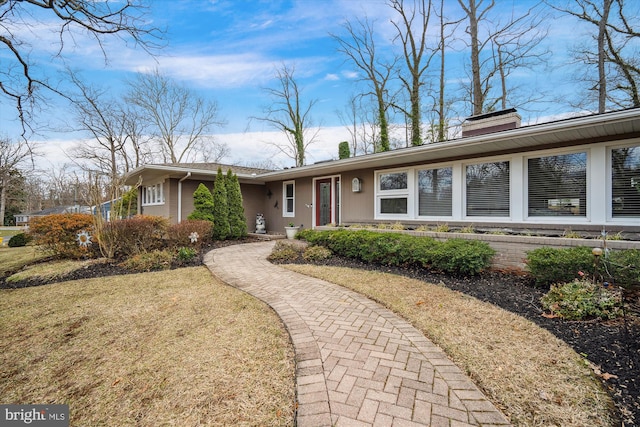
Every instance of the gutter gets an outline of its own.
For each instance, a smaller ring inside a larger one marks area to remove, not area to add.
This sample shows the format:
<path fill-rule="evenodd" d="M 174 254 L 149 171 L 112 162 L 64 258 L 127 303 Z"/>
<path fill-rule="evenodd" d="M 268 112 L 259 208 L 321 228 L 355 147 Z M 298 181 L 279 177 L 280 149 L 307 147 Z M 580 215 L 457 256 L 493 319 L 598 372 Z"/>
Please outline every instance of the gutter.
<path fill-rule="evenodd" d="M 187 172 L 187 174 L 182 178 L 178 181 L 178 200 L 177 217 L 177 221 L 179 224 L 182 220 L 182 182 L 190 177 L 192 174 L 191 172 Z"/>

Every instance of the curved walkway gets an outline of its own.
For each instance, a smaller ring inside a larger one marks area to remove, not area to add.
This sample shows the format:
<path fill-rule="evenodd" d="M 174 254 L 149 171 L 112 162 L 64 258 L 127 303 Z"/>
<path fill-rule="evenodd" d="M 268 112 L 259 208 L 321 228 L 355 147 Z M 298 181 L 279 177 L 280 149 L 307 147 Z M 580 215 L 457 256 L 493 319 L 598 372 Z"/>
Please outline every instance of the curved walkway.
<path fill-rule="evenodd" d="M 259 242 L 216 249 L 205 255 L 205 263 L 215 275 L 225 282 L 255 296 L 270 305 L 281 318 L 289 332 L 295 352 L 298 409 L 296 421 L 299 427 L 322 426 L 499 426 L 509 425 L 508 421 L 447 356 L 418 330 L 384 307 L 356 293 L 325 281 L 298 274 L 272 264 L 266 260 L 275 242 Z"/>

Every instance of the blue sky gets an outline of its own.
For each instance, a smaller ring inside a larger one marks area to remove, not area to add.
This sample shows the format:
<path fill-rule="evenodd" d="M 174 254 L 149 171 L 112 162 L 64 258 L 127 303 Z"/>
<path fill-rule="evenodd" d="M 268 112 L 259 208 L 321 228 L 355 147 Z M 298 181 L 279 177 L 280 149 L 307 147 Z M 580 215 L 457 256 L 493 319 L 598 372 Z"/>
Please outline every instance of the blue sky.
<path fill-rule="evenodd" d="M 156 59 L 117 40 L 107 41 L 106 49 L 109 60 L 106 64 L 100 50 L 87 36 L 79 33 L 65 44 L 64 56 L 66 63 L 51 57 L 56 47 L 55 35 L 44 27 L 31 29 L 30 37 L 33 41 L 31 56 L 41 65 L 39 72 L 53 77 L 67 65 L 80 72 L 87 81 L 109 89 L 114 96 L 122 95 L 126 89 L 126 81 L 135 77 L 135 73 L 156 69 L 196 91 L 205 98 L 215 100 L 227 125 L 216 132 L 216 139 L 227 144 L 232 152 L 224 161 L 230 163 L 269 159 L 279 166 L 290 166 L 292 161 L 274 151 L 267 143 L 280 141 L 283 136 L 249 117 L 260 116 L 269 101 L 263 89 L 275 86 L 274 71 L 284 64 L 295 67 L 295 77 L 302 89 L 304 100 L 318 99 L 312 114 L 315 124 L 324 128 L 309 151 L 308 163 L 337 157 L 337 144 L 349 137 L 335 112 L 344 108 L 350 94 L 358 92 L 358 72 L 337 50 L 337 44 L 328 34 L 344 35 L 341 23 L 366 16 L 374 22 L 378 49 L 382 54 L 392 54 L 394 30 L 389 21 L 395 13 L 383 0 L 289 0 L 285 1 L 191 0 L 151 1 L 152 24 L 167 30 L 165 44 Z M 553 51 L 547 68 L 517 73 L 517 80 L 532 91 L 551 91 L 559 98 L 576 91 L 567 62 L 568 49 L 586 33 L 570 18 L 557 17 L 549 21 L 550 31 L 545 43 Z M 64 162 L 63 153 L 86 136 L 65 132 L 45 132 L 37 137 L 50 162 Z M 456 43 L 450 58 L 448 89 L 451 95 L 459 94 L 461 83 L 467 79 L 462 66 L 468 54 L 463 43 Z M 571 110 L 566 104 L 547 102 L 533 106 L 535 113 L 522 112 L 524 122 L 544 121 Z M 3 99 L 0 105 L 0 129 L 14 138 L 18 131 L 10 107 Z M 521 0 L 498 0 L 496 8 L 505 17 L 525 9 L 534 2 Z M 45 115 L 57 124 L 69 117 L 68 106 L 61 101 L 53 99 Z M 457 1 L 446 0 L 450 17 L 457 13 Z M 469 112 L 460 111 L 460 117 Z"/>

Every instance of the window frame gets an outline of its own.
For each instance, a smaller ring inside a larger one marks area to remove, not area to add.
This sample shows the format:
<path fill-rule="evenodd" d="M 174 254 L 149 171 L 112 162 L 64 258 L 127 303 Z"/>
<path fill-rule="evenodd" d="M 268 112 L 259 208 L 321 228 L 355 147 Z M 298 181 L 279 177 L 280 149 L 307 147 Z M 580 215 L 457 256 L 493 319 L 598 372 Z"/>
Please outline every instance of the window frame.
<path fill-rule="evenodd" d="M 463 200 L 461 213 L 464 220 L 475 221 L 498 222 L 511 221 L 513 217 L 512 195 L 513 193 L 513 157 L 504 157 L 494 157 L 474 159 L 471 161 L 461 163 L 462 194 Z M 481 165 L 490 163 L 507 163 L 509 167 L 508 189 L 509 189 L 507 204 L 509 211 L 506 216 L 493 216 L 468 215 L 468 195 L 467 168 L 470 166 Z"/>
<path fill-rule="evenodd" d="M 374 172 L 375 182 L 374 207 L 375 205 L 374 219 L 411 219 L 415 217 L 415 212 L 413 212 L 414 201 L 412 199 L 416 196 L 412 196 L 415 185 L 415 177 L 414 168 L 409 168 L 405 167 L 401 168 L 377 170 Z M 380 180 L 383 175 L 393 174 L 396 173 L 405 173 L 407 177 L 407 188 L 387 190 L 381 190 Z M 407 205 L 407 213 L 381 213 L 382 199 L 406 199 Z"/>
<path fill-rule="evenodd" d="M 454 164 L 450 163 L 445 163 L 443 164 L 431 164 L 415 166 L 414 169 L 415 193 L 415 219 L 420 220 L 452 220 L 454 213 L 454 203 L 455 171 Z M 420 171 L 433 170 L 440 170 L 444 169 L 451 169 L 451 215 L 420 215 L 420 192 L 419 175 Z"/>
<path fill-rule="evenodd" d="M 164 194 L 164 180 L 154 184 L 147 185 L 143 185 L 142 188 L 141 206 L 157 206 L 164 205 L 166 201 Z M 150 192 L 150 188 L 154 188 L 152 192 Z M 149 195 L 153 193 L 153 198 Z"/>
<path fill-rule="evenodd" d="M 611 145 L 606 147 L 606 165 L 607 187 L 606 202 L 607 206 L 606 211 L 606 221 L 614 223 L 629 223 L 629 221 L 637 221 L 640 219 L 640 215 L 636 216 L 614 216 L 613 201 L 614 203 L 613 184 L 614 186 L 613 177 L 613 150 L 627 148 L 632 148 L 637 147 L 640 151 L 640 140 L 636 140 L 631 143 Z"/>
<path fill-rule="evenodd" d="M 528 153 L 529 155 L 523 156 L 523 199 L 524 207 L 523 212 L 525 221 L 537 222 L 541 223 L 546 222 L 561 223 L 565 222 L 572 223 L 585 223 L 590 221 L 591 198 L 590 197 L 590 173 L 591 153 L 589 147 L 581 146 L 570 150 L 564 150 L 544 151 L 532 153 Z M 585 165 L 585 204 L 585 215 L 559 215 L 555 216 L 533 215 L 529 215 L 529 159 L 539 159 L 537 158 L 560 156 L 576 154 L 586 154 Z"/>
<path fill-rule="evenodd" d="M 290 180 L 286 181 L 283 181 L 282 188 L 282 204 L 283 202 L 282 216 L 288 218 L 295 217 L 295 201 L 296 197 L 295 186 L 295 180 Z M 292 186 L 292 196 L 287 198 L 287 188 L 288 184 Z M 290 198 L 292 202 L 292 208 L 290 212 L 288 209 L 288 204 L 287 202 Z"/>

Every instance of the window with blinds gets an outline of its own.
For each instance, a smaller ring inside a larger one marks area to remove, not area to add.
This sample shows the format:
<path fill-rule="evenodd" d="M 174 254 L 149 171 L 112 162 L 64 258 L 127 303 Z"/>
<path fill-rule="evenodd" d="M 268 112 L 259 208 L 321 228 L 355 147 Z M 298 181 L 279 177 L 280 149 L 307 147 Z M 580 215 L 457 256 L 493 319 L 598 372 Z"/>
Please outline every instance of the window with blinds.
<path fill-rule="evenodd" d="M 528 216 L 586 216 L 587 208 L 586 188 L 587 166 L 587 152 L 532 158 L 528 159 Z"/>
<path fill-rule="evenodd" d="M 492 217 L 508 217 L 510 214 L 510 164 L 507 160 L 502 162 L 493 162 L 471 165 L 466 165 L 466 216 Z"/>
<path fill-rule="evenodd" d="M 441 168 L 427 169 L 418 171 L 418 216 L 452 216 L 452 167 Z"/>
<path fill-rule="evenodd" d="M 640 217 L 640 146 L 613 149 L 611 152 L 612 196 L 612 215 L 614 218 L 627 217 Z"/>

